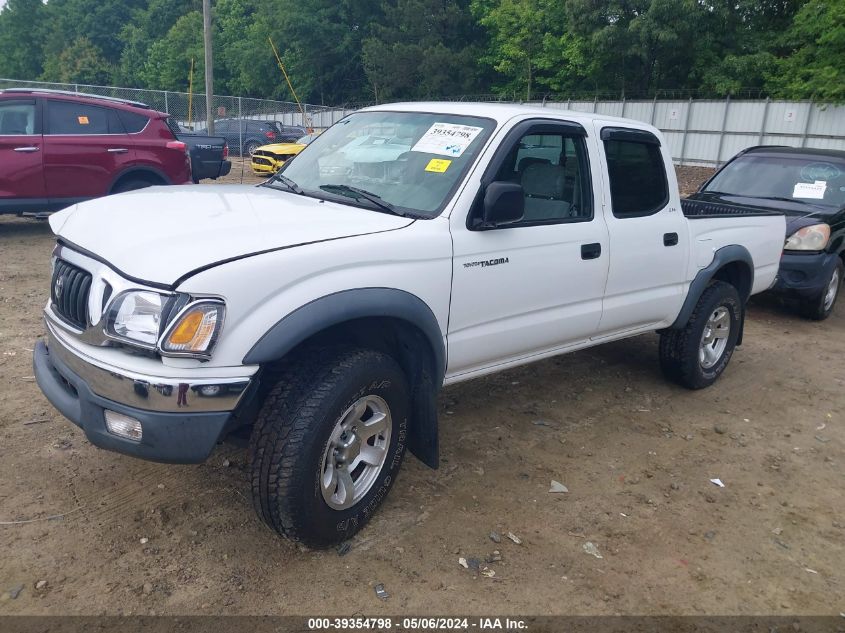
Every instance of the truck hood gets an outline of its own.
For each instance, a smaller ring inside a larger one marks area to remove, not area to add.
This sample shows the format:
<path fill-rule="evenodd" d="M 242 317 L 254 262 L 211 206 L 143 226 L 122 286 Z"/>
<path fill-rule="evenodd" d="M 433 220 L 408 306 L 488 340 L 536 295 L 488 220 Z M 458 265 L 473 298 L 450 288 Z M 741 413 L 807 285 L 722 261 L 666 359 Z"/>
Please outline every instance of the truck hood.
<path fill-rule="evenodd" d="M 154 187 L 88 201 L 52 215 L 49 223 L 56 236 L 70 246 L 80 248 L 107 263 L 123 275 L 157 284 L 171 285 L 198 269 L 268 251 L 403 228 L 414 220 L 327 201 L 323 201 L 269 188 L 238 185 L 188 186 Z"/>

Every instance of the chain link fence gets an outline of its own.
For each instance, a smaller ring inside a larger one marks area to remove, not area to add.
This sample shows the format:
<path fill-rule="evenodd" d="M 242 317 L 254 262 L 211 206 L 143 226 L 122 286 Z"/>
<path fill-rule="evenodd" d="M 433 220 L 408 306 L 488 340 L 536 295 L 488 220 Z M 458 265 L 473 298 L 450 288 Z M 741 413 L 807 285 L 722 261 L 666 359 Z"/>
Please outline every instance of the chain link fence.
<path fill-rule="evenodd" d="M 323 129 L 321 113 L 328 107 L 297 103 L 235 96 L 214 95 L 212 99 L 212 112 L 215 122 L 215 134 L 225 137 L 233 154 L 247 155 L 260 139 L 262 145 L 269 141 L 265 131 L 249 122 L 275 122 L 276 136 L 283 140 L 291 140 L 303 134 L 303 128 Z M 105 86 L 17 80 L 0 78 L 0 89 L 19 88 L 57 90 L 115 98 L 143 103 L 156 110 L 168 113 L 186 133 L 206 131 L 206 94 Z"/>

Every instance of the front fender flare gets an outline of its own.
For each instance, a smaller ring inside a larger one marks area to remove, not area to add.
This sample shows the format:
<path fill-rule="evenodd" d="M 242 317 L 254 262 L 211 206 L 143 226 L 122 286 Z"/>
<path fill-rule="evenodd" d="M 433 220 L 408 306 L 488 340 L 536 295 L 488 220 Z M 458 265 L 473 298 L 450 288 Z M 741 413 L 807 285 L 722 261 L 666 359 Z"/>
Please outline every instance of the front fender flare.
<path fill-rule="evenodd" d="M 242 360 L 245 365 L 273 362 L 282 358 L 299 344 L 316 334 L 332 326 L 356 319 L 371 317 L 389 317 L 406 321 L 416 326 L 424 334 L 430 345 L 434 356 L 435 385 L 442 385 L 446 367 L 446 350 L 443 334 L 435 316 L 427 304 L 418 297 L 405 291 L 391 288 L 363 288 L 342 291 L 322 297 L 304 305 L 285 316 L 257 341 Z"/>

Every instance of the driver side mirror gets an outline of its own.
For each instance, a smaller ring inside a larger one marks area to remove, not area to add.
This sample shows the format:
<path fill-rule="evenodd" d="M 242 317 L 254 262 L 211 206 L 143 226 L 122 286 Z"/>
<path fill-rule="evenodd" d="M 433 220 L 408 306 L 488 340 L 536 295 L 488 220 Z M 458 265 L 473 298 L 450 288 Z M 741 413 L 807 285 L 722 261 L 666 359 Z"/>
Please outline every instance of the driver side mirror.
<path fill-rule="evenodd" d="M 489 184 L 486 188 L 483 203 L 483 214 L 480 228 L 493 228 L 514 223 L 523 219 L 524 213 L 524 194 L 522 186 L 513 182 L 497 181 Z"/>

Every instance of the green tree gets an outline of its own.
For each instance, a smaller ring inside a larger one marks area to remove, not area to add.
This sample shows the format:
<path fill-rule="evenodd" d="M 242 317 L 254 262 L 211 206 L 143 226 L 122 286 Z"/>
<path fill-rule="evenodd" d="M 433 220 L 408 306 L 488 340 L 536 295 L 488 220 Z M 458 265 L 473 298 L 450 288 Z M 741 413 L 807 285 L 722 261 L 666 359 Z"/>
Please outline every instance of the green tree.
<path fill-rule="evenodd" d="M 198 10 L 202 7 L 200 0 L 149 0 L 147 7 L 140 3 L 134 7 L 131 21 L 120 30 L 119 36 L 121 52 L 113 80 L 117 85 L 133 87 L 147 87 L 143 70 L 149 56 L 150 48 L 155 41 L 163 38 L 179 18 L 192 10 Z"/>
<path fill-rule="evenodd" d="M 200 11 L 191 11 L 178 19 L 163 38 L 156 41 L 150 46 L 148 58 L 140 74 L 146 86 L 153 89 L 186 91 L 191 60 L 195 59 L 195 77 L 202 77 L 204 72 L 203 57 L 203 19 Z"/>
<path fill-rule="evenodd" d="M 500 75 L 495 87 L 506 94 L 522 94 L 529 100 L 533 97 L 537 85 L 549 87 L 554 68 L 567 64 L 562 54 L 568 49 L 569 42 L 566 38 L 566 17 L 564 9 L 564 0 L 473 0 L 471 7 L 479 22 L 489 32 L 490 44 L 485 59 Z"/>
<path fill-rule="evenodd" d="M 706 10 L 698 0 L 567 0 L 566 8 L 573 40 L 571 48 L 573 66 L 583 88 L 601 92 L 610 91 L 619 94 L 650 94 L 659 89 L 689 87 L 696 79 L 692 76 L 701 35 L 701 22 Z"/>
<path fill-rule="evenodd" d="M 79 37 L 66 48 L 57 56 L 48 57 L 43 74 L 51 80 L 66 83 L 79 83 L 93 85 L 99 85 L 108 84 L 115 68 L 105 58 L 101 52 L 88 38 Z"/>
<path fill-rule="evenodd" d="M 768 77 L 768 85 L 775 94 L 782 97 L 802 99 L 809 98 L 839 102 L 845 101 L 845 0 L 811 0 L 798 11 L 790 28 L 786 33 L 785 42 L 792 50 L 787 56 L 777 62 L 777 70 Z"/>
<path fill-rule="evenodd" d="M 43 71 L 43 23 L 45 7 L 41 0 L 9 0 L 0 11 L 0 76 L 13 79 L 30 80 L 37 79 Z"/>
<path fill-rule="evenodd" d="M 482 53 L 483 32 L 469 13 L 469 0 L 394 0 L 383 5 L 384 19 L 371 27 L 371 35 L 363 41 L 363 62 L 368 81 L 376 100 L 403 98 L 422 98 L 473 93 L 482 89 L 480 66 L 478 60 Z"/>
<path fill-rule="evenodd" d="M 108 67 L 114 71 L 120 58 L 123 45 L 119 36 L 125 25 L 130 24 L 136 12 L 147 7 L 147 0 L 136 0 L 132 2 L 125 0 L 50 0 L 45 6 L 44 55 L 44 79 L 59 81 L 60 77 L 67 74 L 61 71 L 58 61 L 69 48 L 74 47 L 77 52 L 85 52 L 88 64 L 92 63 L 94 58 L 100 58 L 107 61 Z M 75 66 L 79 66 L 73 59 L 64 55 Z M 108 84 L 113 77 L 109 76 L 103 80 Z M 82 39 L 86 41 L 84 48 L 80 48 Z"/>
<path fill-rule="evenodd" d="M 362 59 L 362 43 L 373 23 L 380 19 L 381 10 L 379 0 L 279 0 L 268 7 L 262 19 L 266 30 L 279 48 L 295 88 L 301 98 L 320 103 L 341 103 L 366 98 L 366 79 Z M 278 95 L 289 95 L 279 69 L 275 74 Z M 256 49 L 256 55 L 266 50 L 272 56 L 270 49 Z"/>
<path fill-rule="evenodd" d="M 806 0 L 734 0 L 727 2 L 720 0 L 706 0 L 698 24 L 695 70 L 690 78 L 705 92 L 720 96 L 739 93 L 743 89 L 763 89 L 766 82 L 766 77 L 775 72 L 776 58 L 789 52 L 783 45 L 783 34 L 788 30 L 797 11 Z"/>

